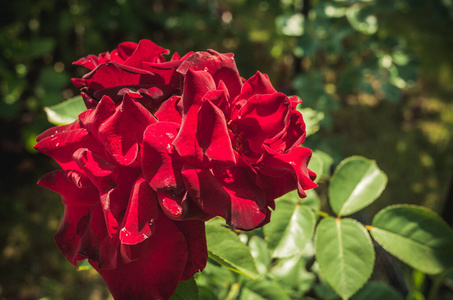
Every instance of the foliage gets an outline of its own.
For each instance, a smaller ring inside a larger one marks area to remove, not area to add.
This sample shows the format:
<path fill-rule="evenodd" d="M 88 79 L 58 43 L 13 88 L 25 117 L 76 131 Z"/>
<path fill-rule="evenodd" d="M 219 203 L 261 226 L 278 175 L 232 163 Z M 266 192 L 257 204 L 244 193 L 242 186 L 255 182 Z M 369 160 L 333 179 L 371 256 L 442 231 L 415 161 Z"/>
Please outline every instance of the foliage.
<path fill-rule="evenodd" d="M 380 199 L 359 212 L 348 216 L 371 225 L 371 217 L 383 207 L 392 203 L 408 203 L 423 204 L 444 215 L 442 209 L 452 170 L 453 94 L 452 82 L 453 59 L 451 55 L 453 15 L 452 1 L 439 0 L 365 1 L 354 0 L 208 1 L 201 0 L 137 1 L 119 0 L 115 2 L 89 1 L 24 0 L 7 2 L 3 5 L 0 33 L 0 110 L 2 162 L 1 199 L 1 270 L 0 297 L 8 299 L 36 299 L 42 297 L 72 299 L 87 298 L 100 299 L 108 296 L 100 281 L 91 271 L 73 273 L 69 269 L 50 238 L 57 227 L 62 208 L 57 197 L 33 186 L 36 180 L 51 169 L 49 160 L 32 152 L 35 136 L 49 126 L 42 109 L 73 97 L 77 92 L 67 80 L 81 74 L 70 64 L 76 57 L 108 50 L 121 41 L 148 38 L 177 51 L 212 48 L 235 52 L 239 69 L 248 77 L 258 69 L 268 74 L 279 90 L 298 94 L 304 101 L 304 109 L 312 109 L 316 125 L 306 141 L 311 148 L 319 149 L 311 162 L 323 170 L 317 194 L 311 193 L 291 216 L 308 215 L 306 207 L 328 211 L 328 186 L 321 184 L 330 178 L 330 165 L 337 165 L 345 157 L 358 154 L 376 160 L 388 177 L 388 184 Z M 253 282 L 217 264 L 214 260 L 197 280 L 201 298 L 235 296 L 246 298 L 260 297 L 260 287 L 267 286 L 272 291 L 287 290 L 293 299 L 308 292 L 307 297 L 329 299 L 337 297 L 320 273 L 318 264 L 313 263 L 313 246 L 310 241 L 300 254 L 287 257 L 271 257 L 275 248 L 267 249 L 266 228 L 246 238 L 258 271 L 267 274 L 263 280 Z M 441 288 L 452 281 L 451 272 L 430 276 L 404 268 L 392 280 L 403 293 L 406 285 L 411 295 L 428 295 L 427 286 L 432 281 L 432 299 L 447 299 L 452 293 Z M 370 294 L 384 298 L 399 299 L 394 290 L 372 282 L 365 285 L 352 299 L 369 299 Z M 377 247 L 376 264 L 372 280 L 391 277 L 381 269 L 394 269 Z M 296 199 L 288 195 L 282 205 L 285 215 L 291 212 L 289 203 Z M 245 241 L 245 233 L 238 235 Z"/>
<path fill-rule="evenodd" d="M 379 197 L 387 185 L 387 177 L 375 162 L 359 156 L 350 157 L 342 161 L 332 174 L 324 172 L 323 164 L 332 160 L 325 154 L 315 154 L 318 176 L 323 179 L 322 184 L 328 184 L 327 193 L 330 207 L 336 218 L 321 210 L 320 197 L 312 189 L 306 199 L 300 199 L 295 191 L 276 200 L 276 208 L 272 216 L 272 221 L 261 229 L 249 233 L 230 230 L 221 218 L 212 219 L 206 226 L 206 232 L 209 256 L 212 263 L 223 266 L 236 273 L 229 276 L 227 299 L 297 299 L 306 294 L 316 290 L 316 278 L 325 284 L 323 288 L 318 287 L 317 298 L 327 299 L 336 294 L 343 299 L 366 297 L 373 290 L 396 299 L 402 297 L 392 287 L 378 283 L 371 283 L 364 287 L 372 274 L 375 261 L 375 250 L 370 236 L 387 251 L 417 270 L 432 275 L 449 272 L 453 265 L 453 257 L 450 252 L 453 245 L 453 230 L 433 212 L 423 207 L 411 205 L 397 205 L 386 207 L 375 215 L 371 225 L 366 226 L 349 216 L 365 208 Z M 225 282 L 210 282 L 209 277 L 225 278 L 225 275 L 215 272 L 230 272 L 217 266 L 211 274 L 210 266 L 198 276 L 199 285 L 207 291 L 218 291 L 225 287 Z M 50 121 L 57 122 L 75 111 L 65 108 L 72 107 L 74 100 L 62 102 L 57 110 L 46 110 Z M 175 297 L 186 294 L 197 298 L 197 289 L 193 282 L 182 282 Z M 203 294 L 201 299 L 219 299 L 218 296 Z M 319 292 L 329 286 L 334 290 L 329 293 Z"/>

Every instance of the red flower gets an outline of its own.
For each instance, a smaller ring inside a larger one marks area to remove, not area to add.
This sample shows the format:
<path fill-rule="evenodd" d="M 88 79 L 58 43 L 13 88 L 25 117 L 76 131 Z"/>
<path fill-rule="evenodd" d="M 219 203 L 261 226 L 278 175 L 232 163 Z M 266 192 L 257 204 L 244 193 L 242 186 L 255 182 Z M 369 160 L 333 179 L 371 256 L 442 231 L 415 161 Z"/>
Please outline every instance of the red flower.
<path fill-rule="evenodd" d="M 143 178 L 140 165 L 140 150 L 144 131 L 147 126 L 158 122 L 141 104 L 128 94 L 124 94 L 122 103 L 116 107 L 114 102 L 106 95 L 102 98 L 95 109 L 89 109 L 80 115 L 78 120 L 72 124 L 52 128 L 40 135 L 36 149 L 54 158 L 62 168 L 43 177 L 38 183 L 61 194 L 65 205 L 65 216 L 55 238 L 60 250 L 73 265 L 77 266 L 77 261 L 87 258 L 104 279 L 115 299 L 168 299 L 172 294 L 181 280 L 186 280 L 192 277 L 194 273 L 204 268 L 207 258 L 206 242 L 203 222 L 198 220 L 175 222 L 164 216 L 158 204 L 157 194 Z"/>
<path fill-rule="evenodd" d="M 148 127 L 145 132 L 142 158 L 143 176 L 158 193 L 159 203 L 168 217 L 175 220 L 205 219 L 220 215 L 233 227 L 249 230 L 266 224 L 270 218 L 270 207 L 274 208 L 274 199 L 296 188 L 302 198 L 306 195 L 303 191 L 317 186 L 313 181 L 315 174 L 306 168 L 312 151 L 299 146 L 305 138 L 305 126 L 301 114 L 295 108 L 299 101 L 295 98 L 289 99 L 283 94 L 276 92 L 266 75 L 258 73 L 242 85 L 232 56 L 211 51 L 196 53 L 187 58 L 178 69 L 185 77 L 182 97 L 177 104 L 162 105 L 155 115 L 162 116 L 159 122 Z"/>
<path fill-rule="evenodd" d="M 316 175 L 307 168 L 312 151 L 299 146 L 305 138 L 305 126 L 302 116 L 295 108 L 299 101 L 276 91 L 265 74 L 258 73 L 245 82 L 239 75 L 232 54 L 221 54 L 212 50 L 190 54 L 181 59 L 176 55 L 166 63 L 163 55 L 169 52 L 146 39 L 138 43 L 121 43 L 116 50 L 96 56 L 90 55 L 75 63 L 92 70 L 81 79 L 75 79 L 73 83 L 82 86 L 82 94 L 88 109 L 72 124 L 51 128 L 39 136 L 36 149 L 50 156 L 58 162 L 62 169 L 46 175 L 38 183 L 61 194 L 65 205 L 65 216 L 55 238 L 61 251 L 72 264 L 87 258 L 104 279 L 115 299 L 169 299 L 180 281 L 191 278 L 194 273 L 203 269 L 207 259 L 206 241 L 203 222 L 215 216 L 222 216 L 230 226 L 250 231 L 269 222 L 275 198 L 297 188 L 302 198 L 307 190 L 317 185 L 312 181 Z"/>
<path fill-rule="evenodd" d="M 118 48 L 110 52 L 101 53 L 99 56 L 91 55 L 80 59 L 73 63 L 87 68 L 91 71 L 80 79 L 72 79 L 73 83 L 77 86 L 83 86 L 81 93 L 88 108 L 95 107 L 97 103 L 103 96 L 107 95 L 116 103 L 121 102 L 122 97 L 125 93 L 136 94 L 141 104 L 151 111 L 155 110 L 160 104 L 171 96 L 180 94 L 180 86 L 182 81 L 182 77 L 176 70 L 182 62 L 190 53 L 181 58 L 176 52 L 169 61 L 165 61 L 164 55 L 169 54 L 170 52 L 148 40 L 141 40 L 138 44 L 130 42 L 121 43 Z"/>

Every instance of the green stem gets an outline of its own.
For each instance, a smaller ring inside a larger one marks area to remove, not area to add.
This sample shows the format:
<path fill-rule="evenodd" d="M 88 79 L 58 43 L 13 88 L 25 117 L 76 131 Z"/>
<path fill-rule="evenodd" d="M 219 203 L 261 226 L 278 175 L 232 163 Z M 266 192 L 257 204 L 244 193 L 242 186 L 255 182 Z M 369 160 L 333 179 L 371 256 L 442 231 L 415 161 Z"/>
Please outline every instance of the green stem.
<path fill-rule="evenodd" d="M 430 290 L 429 294 L 427 298 L 429 300 L 436 300 L 438 295 L 438 292 L 442 285 L 445 279 L 453 272 L 453 268 L 450 268 L 445 271 L 437 276 L 434 280 L 434 282 Z"/>
<path fill-rule="evenodd" d="M 326 217 L 330 217 L 328 216 L 330 215 L 322 211 L 318 210 L 316 210 L 315 213 L 320 216 L 324 218 Z"/>
<path fill-rule="evenodd" d="M 239 293 L 240 288 L 240 284 L 238 283 L 234 283 L 231 287 L 229 291 L 227 296 L 226 296 L 225 300 L 232 300 L 236 299 L 236 298 Z"/>

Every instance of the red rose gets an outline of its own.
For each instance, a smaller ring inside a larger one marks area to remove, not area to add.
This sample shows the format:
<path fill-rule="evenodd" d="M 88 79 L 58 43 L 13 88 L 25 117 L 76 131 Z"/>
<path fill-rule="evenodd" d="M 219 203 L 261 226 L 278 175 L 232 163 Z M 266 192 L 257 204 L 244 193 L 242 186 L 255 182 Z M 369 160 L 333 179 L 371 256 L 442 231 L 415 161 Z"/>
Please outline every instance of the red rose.
<path fill-rule="evenodd" d="M 109 96 L 115 103 L 119 103 L 125 93 L 135 93 L 140 100 L 138 101 L 151 111 L 155 110 L 163 101 L 174 95 L 180 94 L 181 88 L 182 76 L 176 70 L 182 62 L 190 53 L 181 58 L 176 52 L 169 61 L 165 61 L 164 55 L 169 54 L 170 52 L 148 40 L 141 40 L 138 44 L 130 42 L 121 43 L 118 48 L 110 52 L 101 53 L 99 56 L 89 55 L 73 63 L 85 67 L 92 70 L 80 79 L 73 79 L 73 83 L 77 86 L 83 86 L 81 93 L 88 108 L 95 107 L 98 101 L 105 95 Z"/>
<path fill-rule="evenodd" d="M 295 98 L 289 99 L 283 94 L 276 92 L 265 75 L 258 73 L 243 84 L 238 73 L 232 56 L 211 51 L 195 53 L 186 59 L 177 70 L 185 75 L 183 95 L 178 103 L 163 104 L 155 114 L 161 116 L 159 122 L 151 125 L 145 131 L 142 153 L 142 164 L 144 177 L 157 192 L 160 205 L 168 217 L 175 220 L 206 219 L 220 215 L 233 227 L 248 230 L 267 224 L 270 217 L 269 207 L 274 208 L 274 199 L 296 188 L 301 197 L 305 196 L 304 190 L 315 187 L 313 180 L 316 175 L 306 167 L 312 154 L 310 149 L 299 147 L 305 137 L 305 126 L 301 114 L 294 107 L 300 102 Z"/>
<path fill-rule="evenodd" d="M 65 205 L 65 217 L 56 236 L 56 241 L 61 251 L 73 265 L 86 258 L 101 275 L 116 299 L 133 299 L 170 298 L 180 281 L 191 278 L 194 273 L 203 269 L 207 260 L 206 241 L 203 222 L 215 216 L 222 216 L 232 227 L 249 230 L 262 226 L 269 221 L 275 198 L 295 189 L 304 197 L 304 191 L 317 185 L 312 181 L 316 175 L 307 168 L 312 151 L 299 146 L 305 138 L 305 126 L 302 116 L 295 108 L 299 101 L 276 91 L 265 74 L 258 73 L 245 82 L 238 73 L 232 54 L 221 54 L 212 50 L 190 54 L 181 59 L 176 55 L 167 63 L 162 56 L 169 52 L 146 39 L 138 43 L 123 43 L 115 50 L 96 56 L 91 55 L 75 62 L 92 70 L 81 79 L 74 79 L 75 83 L 82 86 L 82 94 L 88 109 L 72 124 L 51 128 L 39 136 L 36 149 L 54 158 L 63 169 L 44 176 L 38 183 L 61 194 Z"/>
<path fill-rule="evenodd" d="M 157 194 L 143 178 L 140 163 L 140 151 L 144 129 L 150 124 L 158 123 L 156 119 L 139 103 L 129 94 L 125 94 L 121 103 L 116 108 L 114 103 L 107 95 L 102 98 L 95 109 L 89 109 L 80 115 L 78 120 L 72 124 L 52 128 L 40 135 L 36 149 L 54 158 L 62 168 L 43 177 L 38 183 L 61 194 L 65 205 L 65 216 L 55 238 L 60 250 L 73 265 L 77 266 L 77 261 L 87 258 L 104 279 L 115 299 L 168 299 L 173 293 L 180 281 L 189 279 L 196 272 L 204 268 L 207 258 L 206 242 L 203 222 L 198 220 L 175 222 L 164 216 L 158 204 Z"/>

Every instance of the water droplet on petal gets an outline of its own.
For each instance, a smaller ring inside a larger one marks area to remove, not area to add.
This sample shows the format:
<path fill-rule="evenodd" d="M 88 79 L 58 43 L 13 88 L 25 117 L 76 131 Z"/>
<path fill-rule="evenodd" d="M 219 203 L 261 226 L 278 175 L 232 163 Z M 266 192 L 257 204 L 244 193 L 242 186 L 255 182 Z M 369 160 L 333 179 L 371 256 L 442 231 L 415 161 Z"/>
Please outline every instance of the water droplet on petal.
<path fill-rule="evenodd" d="M 174 137 L 175 136 L 171 133 L 167 132 L 166 135 L 169 139 L 173 139 Z"/>
<path fill-rule="evenodd" d="M 173 151 L 173 146 L 170 144 L 168 144 L 166 148 L 167 153 L 170 155 L 172 155 L 174 150 Z"/>

